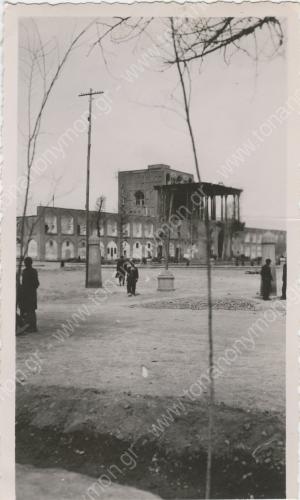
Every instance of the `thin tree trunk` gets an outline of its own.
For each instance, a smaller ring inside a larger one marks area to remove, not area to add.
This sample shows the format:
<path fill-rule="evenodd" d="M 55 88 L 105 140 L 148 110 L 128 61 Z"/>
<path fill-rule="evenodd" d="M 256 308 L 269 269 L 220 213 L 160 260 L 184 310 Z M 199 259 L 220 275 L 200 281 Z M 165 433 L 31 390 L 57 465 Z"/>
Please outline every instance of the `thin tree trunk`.
<path fill-rule="evenodd" d="M 212 435 L 214 420 L 214 389 L 213 368 L 214 364 L 213 355 L 213 342 L 212 319 L 212 295 L 211 272 L 211 267 L 210 254 L 211 248 L 210 225 L 208 213 L 206 211 L 205 216 L 206 242 L 207 281 L 208 315 L 208 335 L 209 357 L 208 361 L 209 367 L 209 395 L 208 418 L 208 438 L 207 461 L 206 477 L 205 496 L 206 499 L 210 499 L 211 495 L 211 481 L 212 459 L 213 452 Z M 197 152 L 190 115 L 189 105 L 183 73 L 178 56 L 178 52 L 176 42 L 176 36 L 173 17 L 171 19 L 171 27 L 174 51 L 175 55 L 176 65 L 179 76 L 183 97 L 187 124 L 191 141 L 194 160 L 198 181 L 201 187 L 201 179 Z"/>

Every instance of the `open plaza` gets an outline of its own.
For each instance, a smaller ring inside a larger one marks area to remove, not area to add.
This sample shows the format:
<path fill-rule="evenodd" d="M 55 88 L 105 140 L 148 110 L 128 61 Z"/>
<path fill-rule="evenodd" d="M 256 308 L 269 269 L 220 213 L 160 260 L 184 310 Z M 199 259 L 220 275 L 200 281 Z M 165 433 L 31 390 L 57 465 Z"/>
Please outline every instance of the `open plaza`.
<path fill-rule="evenodd" d="M 91 477 L 91 487 L 98 477 L 98 486 L 82 492 L 82 499 L 110 498 L 102 476 L 125 486 L 133 486 L 167 499 L 170 491 L 177 498 L 202 498 L 205 470 L 208 345 L 207 330 L 206 268 L 171 267 L 175 280 L 175 292 L 157 292 L 157 277 L 161 269 L 150 265 L 140 266 L 136 297 L 129 297 L 115 277 L 115 267 L 102 268 L 104 288 L 100 289 L 83 289 L 84 273 L 83 265 L 68 264 L 62 269 L 57 262 L 37 265 L 40 283 L 37 315 L 39 332 L 17 336 L 17 462 L 42 466 L 68 469 Z M 248 498 L 256 493 L 277 496 L 284 495 L 285 374 L 285 302 L 274 298 L 266 303 L 259 298 L 260 277 L 255 267 L 216 267 L 212 269 L 213 321 L 216 401 L 216 427 L 214 435 L 214 452 L 215 468 L 221 466 L 224 474 L 216 473 L 213 483 L 214 497 L 224 498 L 224 490 L 229 497 L 241 490 Z M 137 456 L 129 465 L 121 467 L 120 457 L 130 446 Z M 277 289 L 281 287 L 282 268 L 277 267 Z"/>

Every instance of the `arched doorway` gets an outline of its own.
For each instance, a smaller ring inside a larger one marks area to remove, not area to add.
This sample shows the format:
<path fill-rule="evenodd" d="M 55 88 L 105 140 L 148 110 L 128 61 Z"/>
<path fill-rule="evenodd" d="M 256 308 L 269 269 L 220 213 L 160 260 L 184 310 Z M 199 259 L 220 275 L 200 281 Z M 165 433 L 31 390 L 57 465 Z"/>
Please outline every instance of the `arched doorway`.
<path fill-rule="evenodd" d="M 153 246 L 152 242 L 148 241 L 146 244 L 145 253 L 146 254 L 145 257 L 148 258 L 152 258 L 153 256 Z"/>
<path fill-rule="evenodd" d="M 122 244 L 122 250 L 123 256 L 129 258 L 131 257 L 130 252 L 130 245 L 127 241 L 123 241 Z"/>
<path fill-rule="evenodd" d="M 48 240 L 45 245 L 45 259 L 48 260 L 57 260 L 58 258 L 57 246 L 57 242 L 54 240 Z"/>
<path fill-rule="evenodd" d="M 142 257 L 142 246 L 140 242 L 135 242 L 133 245 L 133 258 L 137 259 L 141 259 Z"/>
<path fill-rule="evenodd" d="M 107 252 L 106 250 L 107 259 L 115 260 L 118 258 L 117 249 L 117 245 L 114 241 L 110 241 L 107 246 Z"/>
<path fill-rule="evenodd" d="M 63 242 L 61 250 L 61 255 L 63 260 L 67 260 L 71 258 L 74 258 L 75 254 L 74 249 L 74 245 L 71 241 L 67 240 Z"/>
<path fill-rule="evenodd" d="M 85 260 L 86 258 L 86 242 L 83 240 L 79 242 L 78 249 L 78 258 L 79 256 L 81 260 Z"/>

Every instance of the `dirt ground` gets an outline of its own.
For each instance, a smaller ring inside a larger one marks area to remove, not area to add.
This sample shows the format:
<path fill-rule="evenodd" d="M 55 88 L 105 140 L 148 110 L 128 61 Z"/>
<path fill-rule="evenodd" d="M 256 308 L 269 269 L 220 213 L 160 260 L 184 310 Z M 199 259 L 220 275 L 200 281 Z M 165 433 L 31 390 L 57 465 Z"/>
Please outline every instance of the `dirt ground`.
<path fill-rule="evenodd" d="M 116 464 L 123 450 L 134 444 L 138 458 L 133 469 L 124 471 L 113 481 L 153 492 L 164 498 L 203 498 L 207 422 L 206 407 L 206 388 L 193 401 L 187 393 L 207 369 L 207 343 L 206 270 L 190 268 L 172 269 L 175 275 L 175 292 L 157 292 L 157 269 L 140 269 L 137 297 L 128 297 L 123 287 L 118 287 L 112 269 L 103 269 L 105 290 L 96 296 L 94 290 L 83 289 L 84 270 L 69 266 L 62 269 L 39 269 L 40 281 L 38 319 L 39 332 L 17 337 L 18 394 L 17 401 L 17 460 L 21 463 L 66 469 L 97 477 L 112 464 Z M 284 496 L 285 320 L 282 303 L 281 311 L 258 335 L 252 348 L 241 347 L 230 363 L 224 364 L 221 376 L 216 379 L 216 396 L 214 448 L 215 456 L 213 493 L 215 498 L 235 498 L 243 492 L 244 498 L 276 498 Z M 274 302 L 264 303 L 258 298 L 259 276 L 238 269 L 214 269 L 213 276 L 215 362 L 232 352 L 235 341 L 241 339 Z M 153 427 L 165 415 L 173 417 L 155 434 Z M 278 271 L 278 289 L 281 276 Z M 171 416 L 170 408 L 175 408 Z"/>

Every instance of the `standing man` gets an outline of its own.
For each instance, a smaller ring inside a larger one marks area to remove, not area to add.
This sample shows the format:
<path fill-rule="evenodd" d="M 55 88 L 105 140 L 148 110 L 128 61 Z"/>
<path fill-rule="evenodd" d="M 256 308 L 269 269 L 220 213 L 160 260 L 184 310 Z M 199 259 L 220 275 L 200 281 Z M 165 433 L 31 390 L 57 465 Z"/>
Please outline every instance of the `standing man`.
<path fill-rule="evenodd" d="M 286 261 L 283 265 L 282 282 L 282 293 L 281 300 L 286 300 L 286 296 L 287 282 L 287 264 Z"/>
<path fill-rule="evenodd" d="M 127 290 L 128 296 L 136 295 L 136 284 L 138 280 L 139 276 L 138 270 L 136 266 L 135 266 L 133 262 L 129 262 L 131 263 L 127 266 Z"/>
<path fill-rule="evenodd" d="M 270 300 L 269 296 L 270 294 L 272 277 L 270 265 L 271 263 L 271 259 L 266 259 L 265 263 L 262 267 L 261 270 L 262 288 L 262 292 L 263 300 Z"/>
<path fill-rule="evenodd" d="M 32 261 L 31 257 L 26 257 L 24 260 L 25 268 L 22 273 L 21 298 L 21 313 L 24 318 L 25 322 L 29 325 L 26 331 L 29 332 L 37 332 L 36 316 L 37 302 L 37 289 L 39 285 L 38 274 L 36 270 L 32 266 Z"/>

